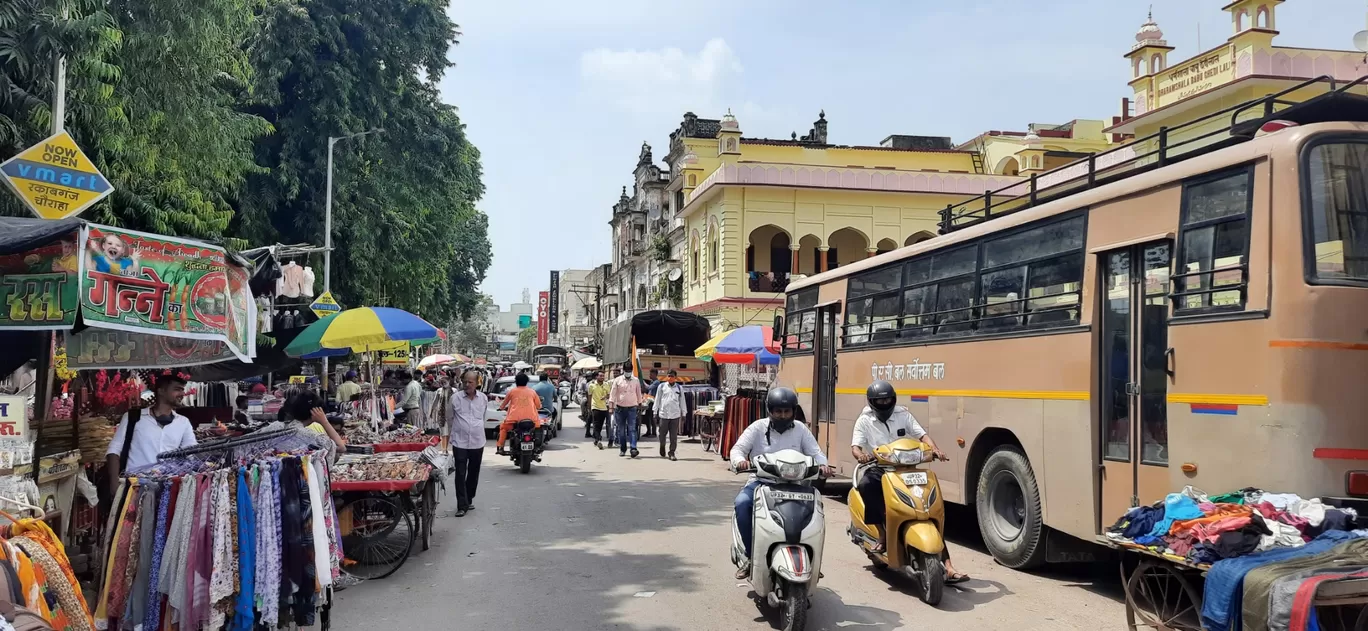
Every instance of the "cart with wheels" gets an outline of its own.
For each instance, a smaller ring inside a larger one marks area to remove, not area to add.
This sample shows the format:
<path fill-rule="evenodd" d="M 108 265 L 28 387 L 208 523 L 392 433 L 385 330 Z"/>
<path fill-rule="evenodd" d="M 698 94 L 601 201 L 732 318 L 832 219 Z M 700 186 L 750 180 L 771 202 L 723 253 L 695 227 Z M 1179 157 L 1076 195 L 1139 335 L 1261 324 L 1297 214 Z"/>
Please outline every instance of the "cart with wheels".
<path fill-rule="evenodd" d="M 720 449 L 720 439 L 723 426 L 723 419 L 722 414 L 700 409 L 695 411 L 695 418 L 698 428 L 698 434 L 703 445 L 705 452 Z"/>
<path fill-rule="evenodd" d="M 1154 629 L 1162 631 L 1204 631 L 1201 621 L 1205 577 L 1211 565 L 1191 563 L 1180 557 L 1160 553 L 1151 549 L 1098 537 L 1100 542 L 1121 552 L 1120 575 L 1125 598 L 1127 624 L 1129 629 Z M 1319 628 L 1325 631 L 1368 631 L 1368 578 L 1327 583 L 1316 591 L 1312 605 L 1316 611 Z"/>
<path fill-rule="evenodd" d="M 400 479 L 333 479 L 330 486 L 337 497 L 337 509 L 344 559 L 344 569 L 357 578 L 376 579 L 388 577 L 402 566 L 418 542 L 423 550 L 429 550 L 437 502 L 436 486 L 440 481 L 441 471 L 427 463 L 415 462 L 407 477 Z M 366 458 L 353 455 L 350 463 L 354 466 Z M 415 461 L 420 454 L 411 453 Z"/>

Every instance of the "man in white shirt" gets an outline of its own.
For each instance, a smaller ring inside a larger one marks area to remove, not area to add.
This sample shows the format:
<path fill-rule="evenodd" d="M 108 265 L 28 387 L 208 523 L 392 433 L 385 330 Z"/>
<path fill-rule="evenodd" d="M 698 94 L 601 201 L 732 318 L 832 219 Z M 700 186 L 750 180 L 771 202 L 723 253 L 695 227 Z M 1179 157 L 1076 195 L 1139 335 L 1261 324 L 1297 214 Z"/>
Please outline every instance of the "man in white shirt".
<path fill-rule="evenodd" d="M 757 456 L 787 449 L 796 450 L 812 458 L 821 468 L 823 477 L 831 476 L 831 470 L 827 465 L 827 460 L 814 437 L 805 425 L 795 422 L 795 415 L 798 405 L 796 392 L 789 388 L 780 387 L 769 390 L 766 401 L 768 416 L 751 423 L 730 450 L 730 461 L 739 472 L 751 469 L 750 460 Z M 745 543 L 746 557 L 750 558 L 752 540 L 754 493 L 760 482 L 753 474 L 734 500 L 735 517 L 739 532 Z M 749 564 L 745 563 L 736 573 L 736 579 L 743 580 L 749 576 Z"/>
<path fill-rule="evenodd" d="M 652 406 L 659 434 L 659 452 L 661 457 L 673 461 L 677 460 L 675 456 L 679 434 L 685 410 L 682 386 L 676 383 L 677 375 L 676 370 L 669 370 L 664 380 L 657 382 Z M 670 442 L 668 456 L 666 452 L 667 436 Z"/>
<path fill-rule="evenodd" d="M 857 420 L 852 435 L 852 455 L 861 465 L 866 465 L 856 485 L 865 507 L 864 522 L 878 529 L 881 540 L 876 551 L 882 551 L 886 513 L 882 486 L 883 468 L 871 464 L 875 459 L 874 453 L 877 448 L 904 438 L 916 439 L 930 447 L 935 458 L 943 461 L 948 459 L 907 408 L 896 405 L 897 392 L 890 383 L 880 380 L 870 384 L 866 393 L 868 403 Z M 959 583 L 969 578 L 953 569 L 947 549 L 942 555 L 945 566 L 947 583 Z"/>
<path fill-rule="evenodd" d="M 478 483 L 482 457 L 486 444 L 484 424 L 488 401 L 487 395 L 478 389 L 479 375 L 473 370 L 468 370 L 461 375 L 463 389 L 451 395 L 449 430 L 455 471 L 454 480 L 457 496 L 457 517 L 463 516 L 474 508 L 473 501 Z"/>
<path fill-rule="evenodd" d="M 187 377 L 183 374 L 168 370 L 157 375 L 155 379 L 155 401 L 151 407 L 133 411 L 121 421 L 107 449 L 106 457 L 112 493 L 116 492 L 121 473 L 156 463 L 158 454 L 196 445 L 193 427 L 187 417 L 175 413 L 184 396 Z M 131 429 L 130 418 L 137 418 Z"/>

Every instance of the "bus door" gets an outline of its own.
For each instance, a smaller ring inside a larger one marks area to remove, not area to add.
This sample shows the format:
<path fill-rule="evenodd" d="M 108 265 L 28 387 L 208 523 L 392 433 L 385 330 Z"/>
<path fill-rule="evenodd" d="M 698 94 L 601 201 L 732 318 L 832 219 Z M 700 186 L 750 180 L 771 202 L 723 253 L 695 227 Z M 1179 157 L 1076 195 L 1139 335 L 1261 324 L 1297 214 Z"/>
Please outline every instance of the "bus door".
<path fill-rule="evenodd" d="M 1102 278 L 1100 366 L 1100 466 L 1101 484 L 1100 519 L 1103 523 L 1124 513 L 1128 508 L 1162 499 L 1169 491 L 1166 401 L 1169 381 L 1168 308 L 1168 284 L 1171 268 L 1171 242 L 1166 240 L 1135 245 L 1100 253 L 1099 268 Z"/>
<path fill-rule="evenodd" d="M 816 310 L 816 323 L 813 342 L 814 346 L 813 411 L 816 422 L 810 424 L 824 453 L 832 454 L 831 443 L 835 427 L 835 401 L 838 372 L 836 358 L 837 320 L 840 309 L 840 302 L 819 306 Z"/>

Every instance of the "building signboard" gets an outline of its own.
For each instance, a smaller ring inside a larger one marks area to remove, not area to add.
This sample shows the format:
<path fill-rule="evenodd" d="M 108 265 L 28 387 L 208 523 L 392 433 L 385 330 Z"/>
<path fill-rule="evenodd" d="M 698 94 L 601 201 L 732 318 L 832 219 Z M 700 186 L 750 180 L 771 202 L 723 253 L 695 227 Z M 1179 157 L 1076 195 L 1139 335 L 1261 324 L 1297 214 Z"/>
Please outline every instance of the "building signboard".
<path fill-rule="evenodd" d="M 1161 72 L 1154 79 L 1154 109 L 1158 109 L 1207 91 L 1235 80 L 1235 63 L 1233 46 L 1225 45 Z"/>

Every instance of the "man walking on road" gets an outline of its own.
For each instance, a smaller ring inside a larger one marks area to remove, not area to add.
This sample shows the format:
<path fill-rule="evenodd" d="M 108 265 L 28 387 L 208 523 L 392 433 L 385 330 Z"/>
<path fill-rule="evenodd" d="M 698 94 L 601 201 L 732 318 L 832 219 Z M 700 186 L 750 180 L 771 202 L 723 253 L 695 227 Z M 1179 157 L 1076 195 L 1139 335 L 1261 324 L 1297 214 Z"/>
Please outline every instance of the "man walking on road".
<path fill-rule="evenodd" d="M 616 416 L 613 410 L 613 406 L 609 402 L 606 425 L 608 429 L 608 447 L 612 447 L 617 444 L 618 428 L 618 424 Z M 622 377 L 623 371 L 622 366 L 614 366 L 612 378 L 608 383 L 610 393 L 613 385 Z"/>
<path fill-rule="evenodd" d="M 590 408 L 590 424 L 592 428 L 592 436 L 596 447 L 603 450 L 603 445 L 601 441 L 603 429 L 609 415 L 608 410 L 608 398 L 612 387 L 605 381 L 605 373 L 601 370 L 596 373 L 594 381 L 589 384 L 587 388 L 588 401 L 585 402 Z"/>
<path fill-rule="evenodd" d="M 641 382 L 633 377 L 629 367 L 622 375 L 614 380 L 611 388 L 608 402 L 617 427 L 617 440 L 620 451 L 620 457 L 628 454 L 629 441 L 631 457 L 635 458 L 640 454 L 637 448 L 638 428 L 637 410 L 644 399 Z"/>
<path fill-rule="evenodd" d="M 487 395 L 478 390 L 478 375 L 474 370 L 468 370 L 461 376 L 463 389 L 451 396 L 449 430 L 455 470 L 454 481 L 457 498 L 456 517 L 461 517 L 474 508 L 473 501 L 478 483 L 480 469 L 486 442 L 484 431 L 484 421 L 488 400 Z"/>
<path fill-rule="evenodd" d="M 659 438 L 659 452 L 661 457 L 673 461 L 677 460 L 675 454 L 684 411 L 684 405 L 682 387 L 676 383 L 677 375 L 676 370 L 669 370 L 666 377 L 655 386 L 655 396 L 652 405 Z M 667 457 L 666 446 L 667 436 L 669 440 L 669 449 Z"/>

